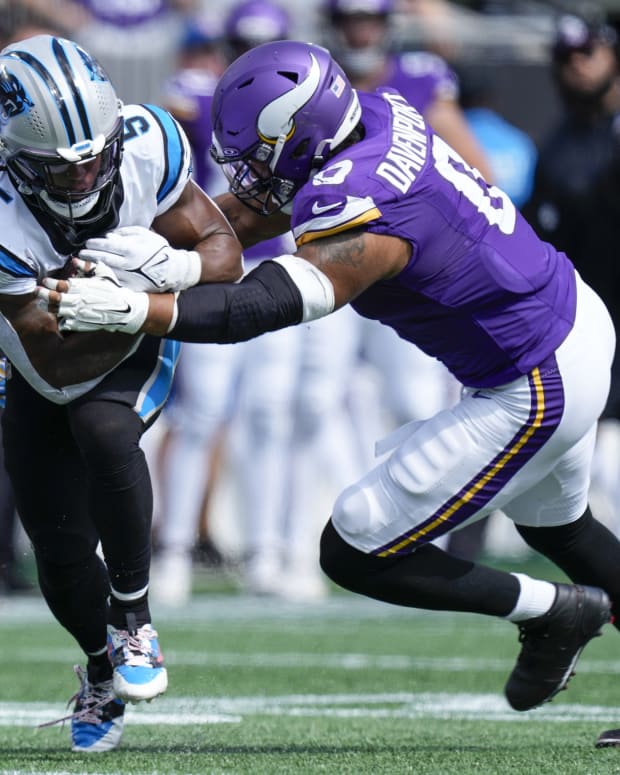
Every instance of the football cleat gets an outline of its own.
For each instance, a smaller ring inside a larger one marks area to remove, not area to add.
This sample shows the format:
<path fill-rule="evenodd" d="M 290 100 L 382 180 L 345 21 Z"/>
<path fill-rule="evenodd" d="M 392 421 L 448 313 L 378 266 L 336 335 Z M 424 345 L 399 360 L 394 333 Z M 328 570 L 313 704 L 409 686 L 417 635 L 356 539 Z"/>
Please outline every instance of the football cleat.
<path fill-rule="evenodd" d="M 610 621 L 611 615 L 609 598 L 603 590 L 593 587 L 564 584 L 556 584 L 556 598 L 550 610 L 544 615 L 518 623 L 522 647 L 515 667 L 511 674 L 505 687 L 505 695 L 512 708 L 519 711 L 529 710 L 551 700 L 556 694 L 567 686 L 575 665 L 583 649 L 592 638 L 600 634 L 601 626 Z"/>
<path fill-rule="evenodd" d="M 102 752 L 116 749 L 120 744 L 123 730 L 125 704 L 113 695 L 112 680 L 96 684 L 89 683 L 87 672 L 76 666 L 75 671 L 81 683 L 80 689 L 71 701 L 75 700 L 74 713 L 71 718 L 71 730 L 72 752 Z"/>
<path fill-rule="evenodd" d="M 158 641 L 158 634 L 149 623 L 135 629 L 129 630 L 118 629 L 108 624 L 108 655 L 113 667 L 113 689 L 116 696 L 123 701 L 133 703 L 145 700 L 149 701 L 164 692 L 167 687 L 167 673 Z"/>
<path fill-rule="evenodd" d="M 620 729 L 612 729 L 602 732 L 599 736 L 595 744 L 595 748 L 614 747 L 620 747 Z"/>
<path fill-rule="evenodd" d="M 72 751 L 84 753 L 110 751 L 119 747 L 122 735 L 125 705 L 113 695 L 112 679 L 96 683 L 89 681 L 87 672 L 77 665 L 73 667 L 80 683 L 79 691 L 69 700 L 68 705 L 74 704 L 74 713 L 59 719 L 39 725 L 40 728 L 52 726 L 70 720 Z"/>

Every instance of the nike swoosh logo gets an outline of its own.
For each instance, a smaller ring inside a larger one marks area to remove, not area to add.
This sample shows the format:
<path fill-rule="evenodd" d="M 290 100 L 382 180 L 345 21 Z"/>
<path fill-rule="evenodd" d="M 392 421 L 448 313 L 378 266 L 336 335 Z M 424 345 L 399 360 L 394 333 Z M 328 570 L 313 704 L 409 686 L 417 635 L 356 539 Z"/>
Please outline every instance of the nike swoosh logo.
<path fill-rule="evenodd" d="M 312 212 L 314 215 L 318 215 L 326 211 L 333 209 L 342 205 L 342 202 L 339 202 L 323 206 L 319 206 L 317 202 L 315 202 L 312 207 Z"/>

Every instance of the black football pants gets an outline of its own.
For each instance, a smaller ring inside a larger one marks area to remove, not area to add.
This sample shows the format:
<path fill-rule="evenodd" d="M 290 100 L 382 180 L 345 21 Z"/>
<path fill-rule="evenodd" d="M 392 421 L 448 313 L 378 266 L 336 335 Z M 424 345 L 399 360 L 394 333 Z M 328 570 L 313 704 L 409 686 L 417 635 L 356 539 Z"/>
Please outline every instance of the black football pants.
<path fill-rule="evenodd" d="M 98 397 L 96 390 L 64 406 L 54 404 L 40 396 L 15 371 L 7 386 L 7 405 L 2 419 L 6 466 L 13 484 L 19 516 L 33 545 L 41 590 L 54 616 L 76 639 L 84 651 L 92 653 L 102 648 L 106 640 L 107 599 L 110 581 L 117 591 L 130 593 L 141 589 L 148 584 L 151 545 L 152 489 L 146 460 L 139 444 L 145 426 L 128 403 Z M 105 565 L 95 551 L 100 540 L 106 561 Z"/>
<path fill-rule="evenodd" d="M 438 610 L 466 611 L 506 617 L 516 604 L 519 592 L 519 581 L 512 575 L 450 555 L 432 544 L 423 545 L 408 555 L 381 558 L 361 552 L 348 544 L 339 536 L 330 520 L 324 530 L 321 540 L 321 567 L 333 581 L 350 590 L 381 600 L 400 605 Z M 611 599 L 615 626 L 620 629 L 620 541 L 587 510 L 579 519 L 570 524 L 548 528 L 516 526 L 519 532 L 530 546 L 554 562 L 573 582 L 603 588 Z"/>

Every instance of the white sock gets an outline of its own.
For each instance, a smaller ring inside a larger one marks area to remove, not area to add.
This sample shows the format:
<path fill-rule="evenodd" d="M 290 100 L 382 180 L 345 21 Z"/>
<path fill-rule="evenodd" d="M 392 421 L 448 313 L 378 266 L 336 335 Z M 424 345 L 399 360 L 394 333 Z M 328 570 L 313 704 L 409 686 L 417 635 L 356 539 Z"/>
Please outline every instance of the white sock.
<path fill-rule="evenodd" d="M 524 574 L 518 573 L 511 573 L 518 579 L 521 588 L 517 603 L 514 608 L 506 618 L 510 621 L 517 622 L 540 616 L 548 612 L 556 599 L 556 588 L 553 583 L 532 578 Z"/>
<path fill-rule="evenodd" d="M 88 657 L 92 657 L 101 656 L 107 652 L 107 644 L 103 647 L 97 651 L 93 652 L 85 652 Z"/>
<path fill-rule="evenodd" d="M 145 595 L 148 589 L 148 585 L 143 588 L 137 591 L 129 593 L 122 593 L 116 590 L 111 586 L 111 593 L 113 597 L 117 600 L 121 602 L 130 602 L 134 601 L 139 600 Z"/>

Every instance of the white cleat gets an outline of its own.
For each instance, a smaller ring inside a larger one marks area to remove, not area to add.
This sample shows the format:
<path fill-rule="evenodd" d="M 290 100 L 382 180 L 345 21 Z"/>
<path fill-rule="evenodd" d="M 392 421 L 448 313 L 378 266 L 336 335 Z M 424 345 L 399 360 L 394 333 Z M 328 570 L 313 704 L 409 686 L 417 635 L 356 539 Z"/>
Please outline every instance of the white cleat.
<path fill-rule="evenodd" d="M 167 673 L 159 646 L 157 633 L 150 624 L 145 624 L 134 631 L 120 630 L 108 624 L 108 654 L 113 667 L 113 687 L 115 695 L 124 702 L 134 703 L 152 699 L 166 691 L 168 682 Z"/>

